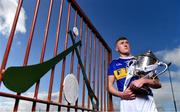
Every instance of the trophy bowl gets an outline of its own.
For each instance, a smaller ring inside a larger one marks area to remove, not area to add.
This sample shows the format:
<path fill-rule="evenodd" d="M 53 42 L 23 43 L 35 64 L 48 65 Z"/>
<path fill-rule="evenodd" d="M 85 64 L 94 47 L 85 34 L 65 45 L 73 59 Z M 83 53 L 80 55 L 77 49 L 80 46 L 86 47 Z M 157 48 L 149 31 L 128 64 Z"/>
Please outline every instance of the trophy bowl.
<path fill-rule="evenodd" d="M 142 77 L 148 74 L 151 70 L 147 69 L 149 65 L 150 66 L 155 64 L 159 61 L 158 60 L 154 54 L 150 51 L 147 52 L 147 53 L 140 55 L 136 57 L 136 61 L 134 65 L 135 67 L 135 69 L 134 74 L 140 76 L 138 77 Z"/>
<path fill-rule="evenodd" d="M 155 71 L 151 70 L 147 70 L 148 66 L 151 66 L 157 63 L 158 61 L 158 60 L 154 54 L 150 51 L 147 52 L 147 53 L 140 55 L 136 57 L 136 61 L 134 65 L 135 69 L 134 70 L 134 75 L 138 76 L 140 78 L 144 77 L 148 78 L 152 78 L 149 76 L 153 76 L 155 73 Z M 144 85 L 140 88 L 138 88 L 131 86 L 130 86 L 134 93 L 136 94 L 147 95 L 151 93 L 151 92 L 150 88 L 146 85 Z M 145 77 L 148 76 L 150 77 Z"/>
<path fill-rule="evenodd" d="M 171 64 L 167 64 L 161 61 L 159 61 L 159 59 L 150 51 L 146 52 L 146 53 L 136 56 L 134 60 L 130 61 L 128 67 L 129 67 L 128 71 L 129 77 L 127 79 L 129 80 L 126 80 L 125 84 L 125 88 L 127 87 L 126 85 L 128 85 L 129 81 L 131 78 L 131 77 L 135 76 L 136 77 L 135 79 L 145 78 L 148 79 L 154 79 L 159 77 L 156 77 L 164 73 L 168 68 L 168 66 Z M 144 85 L 140 88 L 136 87 L 133 83 L 131 85 L 130 83 L 130 88 L 132 89 L 135 94 L 142 94 L 147 95 L 152 93 L 150 88 L 146 85 Z"/>

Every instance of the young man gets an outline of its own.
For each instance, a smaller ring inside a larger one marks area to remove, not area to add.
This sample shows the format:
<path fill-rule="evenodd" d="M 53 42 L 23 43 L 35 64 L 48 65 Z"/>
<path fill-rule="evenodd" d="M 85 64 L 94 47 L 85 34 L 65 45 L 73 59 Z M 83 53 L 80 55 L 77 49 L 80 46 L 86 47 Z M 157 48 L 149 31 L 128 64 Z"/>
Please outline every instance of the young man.
<path fill-rule="evenodd" d="M 124 85 L 126 78 L 128 70 L 127 63 L 133 59 L 134 59 L 130 52 L 130 47 L 128 41 L 129 40 L 125 37 L 120 37 L 116 42 L 116 50 L 119 54 L 121 56 L 117 59 L 113 60 L 109 66 L 108 71 L 108 88 L 109 92 L 113 95 L 121 98 L 121 102 L 120 106 L 121 108 L 121 112 L 157 112 L 157 110 L 154 102 L 152 93 L 150 89 L 149 89 L 151 94 L 146 95 L 140 94 L 135 94 L 133 90 L 131 89 L 136 88 L 140 88 L 144 85 L 148 86 L 149 87 L 154 88 L 156 89 L 161 87 L 161 85 L 158 79 L 150 79 L 140 78 L 136 76 L 132 77 L 129 83 L 130 83 L 131 86 L 128 86 L 124 91 Z M 116 79 L 118 91 L 113 85 Z"/>

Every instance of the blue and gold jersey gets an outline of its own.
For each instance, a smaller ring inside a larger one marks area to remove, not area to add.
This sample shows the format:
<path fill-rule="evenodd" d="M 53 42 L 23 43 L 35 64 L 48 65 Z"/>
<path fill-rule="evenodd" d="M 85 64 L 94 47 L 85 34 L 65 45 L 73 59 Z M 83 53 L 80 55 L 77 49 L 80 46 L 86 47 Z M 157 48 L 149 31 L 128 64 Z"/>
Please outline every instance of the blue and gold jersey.
<path fill-rule="evenodd" d="M 108 68 L 108 76 L 113 75 L 114 75 L 114 76 L 117 81 L 117 86 L 119 91 L 123 91 L 124 84 L 127 74 L 127 66 L 129 62 L 130 61 L 135 58 L 131 57 L 128 57 L 126 58 L 119 58 L 115 60 L 112 61 Z M 136 77 L 134 77 L 130 80 L 132 81 L 138 78 Z"/>

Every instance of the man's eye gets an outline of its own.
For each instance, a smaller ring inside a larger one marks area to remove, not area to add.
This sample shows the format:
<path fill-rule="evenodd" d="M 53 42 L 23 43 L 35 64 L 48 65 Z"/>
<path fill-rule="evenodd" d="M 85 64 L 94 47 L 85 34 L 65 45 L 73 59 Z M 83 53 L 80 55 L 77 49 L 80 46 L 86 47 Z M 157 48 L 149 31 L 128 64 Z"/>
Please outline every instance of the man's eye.
<path fill-rule="evenodd" d="M 119 44 L 123 44 L 125 42 L 122 42 Z"/>

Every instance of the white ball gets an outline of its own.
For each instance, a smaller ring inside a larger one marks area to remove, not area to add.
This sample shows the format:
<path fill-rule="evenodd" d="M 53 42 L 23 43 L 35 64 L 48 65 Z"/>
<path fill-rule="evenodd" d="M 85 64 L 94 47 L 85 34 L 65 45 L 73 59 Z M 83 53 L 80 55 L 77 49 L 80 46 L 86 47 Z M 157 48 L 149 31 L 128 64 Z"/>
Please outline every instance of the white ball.
<path fill-rule="evenodd" d="M 73 32 L 75 36 L 78 36 L 79 34 L 78 28 L 77 27 L 73 27 Z"/>

